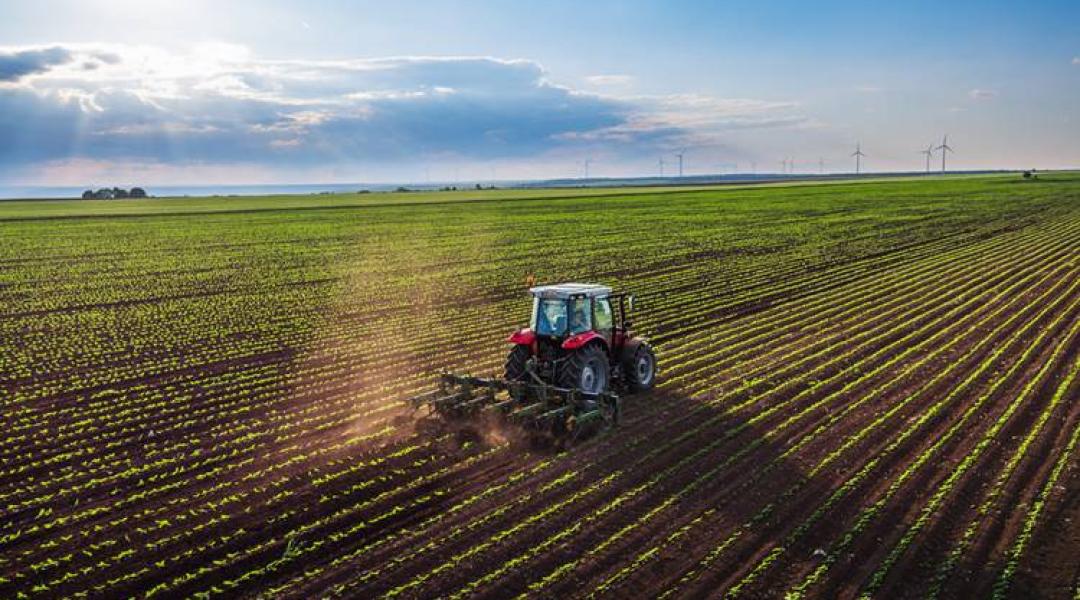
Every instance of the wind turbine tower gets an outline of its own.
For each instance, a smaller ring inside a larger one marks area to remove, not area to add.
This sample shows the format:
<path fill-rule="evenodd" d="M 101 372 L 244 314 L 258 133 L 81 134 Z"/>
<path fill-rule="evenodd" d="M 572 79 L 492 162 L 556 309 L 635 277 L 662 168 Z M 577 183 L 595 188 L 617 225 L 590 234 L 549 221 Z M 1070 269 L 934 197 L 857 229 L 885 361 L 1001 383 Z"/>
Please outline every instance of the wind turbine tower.
<path fill-rule="evenodd" d="M 861 150 L 861 143 L 857 141 L 856 151 L 850 155 L 856 158 L 856 175 L 860 174 L 861 170 L 861 158 L 866 156 Z"/>
<path fill-rule="evenodd" d="M 663 157 L 659 157 L 659 165 L 660 177 L 663 178 L 664 176 L 664 172 L 665 162 Z"/>
<path fill-rule="evenodd" d="M 824 172 L 825 163 L 824 158 L 819 158 L 819 174 L 823 174 Z"/>
<path fill-rule="evenodd" d="M 592 160 L 591 158 L 588 158 L 584 160 L 584 177 L 585 179 L 589 179 L 589 171 Z"/>
<path fill-rule="evenodd" d="M 942 144 L 936 148 L 936 149 L 941 151 L 942 167 L 942 173 L 946 172 L 946 154 L 949 152 L 953 152 L 953 150 L 947 143 L 947 133 L 943 138 Z"/>
<path fill-rule="evenodd" d="M 683 165 L 685 149 L 683 152 L 675 154 L 678 159 L 678 175 L 680 178 L 683 177 Z"/>
<path fill-rule="evenodd" d="M 934 148 L 932 143 L 924 150 L 919 151 L 926 156 L 926 173 L 930 173 L 930 163 Z"/>

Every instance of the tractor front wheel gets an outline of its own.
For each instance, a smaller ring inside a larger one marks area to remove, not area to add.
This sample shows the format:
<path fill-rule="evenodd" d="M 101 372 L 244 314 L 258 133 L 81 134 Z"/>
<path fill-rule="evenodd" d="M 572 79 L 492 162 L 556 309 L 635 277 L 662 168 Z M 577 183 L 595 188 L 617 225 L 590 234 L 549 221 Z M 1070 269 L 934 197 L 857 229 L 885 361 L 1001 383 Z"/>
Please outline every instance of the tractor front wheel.
<path fill-rule="evenodd" d="M 504 374 L 505 379 L 511 381 L 523 381 L 527 379 L 527 362 L 531 355 L 530 348 L 525 345 L 519 344 L 514 346 L 508 355 L 505 363 Z"/>
<path fill-rule="evenodd" d="M 595 344 L 576 350 L 566 359 L 559 375 L 559 385 L 565 388 L 576 389 L 589 394 L 599 394 L 604 392 L 608 389 L 609 377 L 609 366 L 607 354 Z"/>

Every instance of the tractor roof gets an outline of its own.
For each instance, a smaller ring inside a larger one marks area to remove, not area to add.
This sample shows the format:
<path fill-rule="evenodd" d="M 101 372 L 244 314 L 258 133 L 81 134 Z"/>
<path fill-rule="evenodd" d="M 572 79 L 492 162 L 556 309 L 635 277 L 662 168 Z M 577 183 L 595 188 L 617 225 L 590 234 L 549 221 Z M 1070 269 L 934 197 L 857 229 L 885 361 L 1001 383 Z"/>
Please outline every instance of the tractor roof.
<path fill-rule="evenodd" d="M 611 287 L 595 284 L 571 283 L 561 283 L 563 284 L 547 285 L 530 288 L 530 293 L 541 298 L 557 298 L 566 299 L 577 296 L 598 297 L 608 296 L 613 292 Z"/>

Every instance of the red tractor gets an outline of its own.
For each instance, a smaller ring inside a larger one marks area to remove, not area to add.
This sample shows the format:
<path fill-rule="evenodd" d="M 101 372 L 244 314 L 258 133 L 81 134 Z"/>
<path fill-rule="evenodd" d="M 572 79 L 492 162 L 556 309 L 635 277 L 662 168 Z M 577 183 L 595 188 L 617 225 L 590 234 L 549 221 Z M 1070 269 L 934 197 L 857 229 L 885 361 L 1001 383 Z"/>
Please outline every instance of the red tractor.
<path fill-rule="evenodd" d="M 613 293 L 610 287 L 591 284 L 568 283 L 530 288 L 533 303 L 530 327 L 514 333 L 509 340 L 513 345 L 506 362 L 505 380 L 522 381 L 534 378 L 556 386 L 596 394 L 621 385 L 636 391 L 650 389 L 655 382 L 656 362 L 652 349 L 644 339 L 633 335 L 627 315 L 628 303 L 632 309 L 633 298 L 623 293 Z"/>
<path fill-rule="evenodd" d="M 442 375 L 438 390 L 409 399 L 415 407 L 425 406 L 444 417 L 463 417 L 492 412 L 534 429 L 556 433 L 579 432 L 586 423 L 617 424 L 621 408 L 618 390 L 643 391 L 654 387 L 657 369 L 656 358 L 648 342 L 633 334 L 627 312 L 633 310 L 633 297 L 623 293 L 614 293 L 610 287 L 592 284 L 566 283 L 529 288 L 533 301 L 530 327 L 515 332 L 509 339 L 513 345 L 507 357 L 503 379 L 484 379 L 447 373 Z"/>

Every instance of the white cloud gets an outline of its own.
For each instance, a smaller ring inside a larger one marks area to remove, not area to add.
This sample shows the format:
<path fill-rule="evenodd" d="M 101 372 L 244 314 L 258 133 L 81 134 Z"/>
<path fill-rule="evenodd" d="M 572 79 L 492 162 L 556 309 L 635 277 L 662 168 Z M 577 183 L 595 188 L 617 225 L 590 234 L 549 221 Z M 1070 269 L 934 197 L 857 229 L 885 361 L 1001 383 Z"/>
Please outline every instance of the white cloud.
<path fill-rule="evenodd" d="M 968 95 L 971 99 L 976 100 L 985 100 L 995 98 L 998 94 L 996 90 L 980 89 L 976 88 L 969 91 Z"/>
<path fill-rule="evenodd" d="M 870 94 L 883 92 L 884 88 L 874 85 L 859 85 L 854 87 L 855 91 L 862 93 L 868 93 Z"/>
<path fill-rule="evenodd" d="M 1072 62 L 1073 65 L 1080 65 L 1080 56 L 1076 57 L 1074 57 L 1071 62 Z"/>
<path fill-rule="evenodd" d="M 635 80 L 634 76 L 619 74 L 601 74 L 599 75 L 593 75 L 585 77 L 586 82 L 594 86 L 611 87 L 624 87 L 633 84 Z"/>
<path fill-rule="evenodd" d="M 813 123 L 800 112 L 798 103 L 766 101 L 747 99 L 724 99 L 701 95 L 683 94 L 666 96 L 637 96 L 626 99 L 630 108 L 625 120 L 615 125 L 591 130 L 563 134 L 557 139 L 595 144 L 605 143 L 651 151 L 686 147 L 705 148 L 723 146 L 725 139 L 736 131 L 787 128 L 820 127 L 820 123 Z"/>

